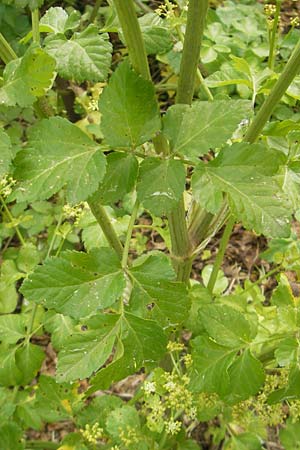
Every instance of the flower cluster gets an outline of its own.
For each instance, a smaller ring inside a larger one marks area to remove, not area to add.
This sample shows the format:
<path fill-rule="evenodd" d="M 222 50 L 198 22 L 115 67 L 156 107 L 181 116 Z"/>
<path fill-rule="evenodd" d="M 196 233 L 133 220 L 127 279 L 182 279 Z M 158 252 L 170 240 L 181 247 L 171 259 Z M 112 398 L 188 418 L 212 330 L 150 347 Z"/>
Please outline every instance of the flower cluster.
<path fill-rule="evenodd" d="M 64 205 L 63 210 L 64 216 L 65 214 L 66 219 L 70 219 L 73 220 L 75 225 L 77 224 L 82 216 L 84 209 L 86 206 L 87 205 L 83 202 L 79 203 L 79 204 L 72 206 L 68 204 Z"/>
<path fill-rule="evenodd" d="M 160 371 L 156 373 L 156 380 L 146 380 L 143 387 L 145 399 L 142 411 L 146 418 L 147 426 L 151 431 L 161 433 L 164 429 L 167 434 L 175 435 L 180 431 L 182 423 L 179 417 L 183 417 L 189 421 L 195 420 L 197 411 L 194 403 L 193 394 L 188 390 L 189 378 L 185 375 L 180 375 L 177 373 L 171 373 Z M 183 346 L 173 343 L 167 347 L 170 350 L 182 350 Z"/>
<path fill-rule="evenodd" d="M 0 184 L 0 193 L 4 198 L 8 197 L 11 194 L 13 186 L 16 184 L 16 180 L 15 180 L 11 177 L 6 175 L 1 179 Z"/>
<path fill-rule="evenodd" d="M 86 424 L 84 429 L 81 429 L 80 431 L 83 437 L 88 443 L 93 444 L 97 444 L 98 440 L 100 440 L 103 436 L 103 429 L 100 427 L 98 422 L 97 422 L 93 424 L 95 425 L 90 426 L 89 424 Z"/>
<path fill-rule="evenodd" d="M 140 441 L 135 429 L 134 428 L 127 425 L 126 430 L 119 428 L 119 436 L 122 443 L 125 447 L 127 447 L 133 444 L 138 444 Z"/>

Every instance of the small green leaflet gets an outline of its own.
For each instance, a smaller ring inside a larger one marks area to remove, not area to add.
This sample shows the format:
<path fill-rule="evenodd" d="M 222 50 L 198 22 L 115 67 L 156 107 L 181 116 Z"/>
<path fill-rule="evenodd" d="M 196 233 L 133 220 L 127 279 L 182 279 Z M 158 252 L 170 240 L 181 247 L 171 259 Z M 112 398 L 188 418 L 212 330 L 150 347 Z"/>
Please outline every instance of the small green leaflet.
<path fill-rule="evenodd" d="M 1 446 L 3 450 L 8 450 L 12 449 L 17 450 L 24 450 L 25 446 L 23 442 L 23 430 L 14 422 L 7 423 L 1 424 L 0 429 L 0 438 Z"/>
<path fill-rule="evenodd" d="M 147 54 L 164 54 L 168 52 L 172 48 L 173 44 L 170 32 L 165 24 L 163 19 L 156 14 L 152 13 L 148 13 L 139 18 L 139 21 L 144 41 Z"/>
<path fill-rule="evenodd" d="M 56 75 L 55 68 L 55 60 L 40 48 L 32 45 L 21 59 L 14 60 L 7 64 L 3 75 L 4 83 L 0 90 L 0 104 L 8 106 L 14 106 L 18 105 L 22 107 L 32 106 L 37 97 L 43 96 L 51 87 Z"/>
<path fill-rule="evenodd" d="M 121 200 L 124 196 L 126 194 L 132 191 L 136 181 L 138 170 L 138 161 L 134 155 L 123 153 L 114 152 L 107 155 L 107 168 L 106 173 L 97 193 L 100 202 L 105 205 Z"/>
<path fill-rule="evenodd" d="M 19 314 L 9 314 L 5 315 L 0 315 L 0 331 L 1 341 L 8 344 L 12 344 L 16 342 L 25 337 L 25 326 L 23 321 L 23 317 Z"/>
<path fill-rule="evenodd" d="M 163 125 L 163 133 L 169 141 L 173 151 L 183 156 L 192 160 L 198 161 L 199 156 L 203 155 L 210 150 L 222 145 L 230 138 L 241 121 L 249 116 L 251 106 L 250 102 L 245 100 L 229 101 L 220 100 L 212 102 L 198 101 L 193 103 L 192 106 L 182 105 L 175 105 L 170 107 L 164 118 Z"/>
<path fill-rule="evenodd" d="M 222 204 L 223 198 L 223 192 L 227 194 L 231 210 L 237 220 L 241 220 L 244 226 L 249 229 L 253 229 L 257 233 L 272 237 L 287 237 L 290 233 L 289 221 L 290 215 L 288 205 L 288 200 L 275 180 L 271 175 L 275 172 L 282 159 L 282 154 L 259 144 L 240 143 L 225 147 L 215 159 L 206 164 L 202 162 L 197 166 L 192 178 L 193 195 L 198 202 L 210 212 L 216 213 Z"/>
<path fill-rule="evenodd" d="M 45 40 L 45 49 L 56 61 L 58 74 L 67 79 L 71 79 L 78 82 L 89 81 L 105 81 L 107 77 L 110 68 L 112 47 L 108 39 L 108 34 L 98 35 L 98 29 L 94 25 L 90 24 L 85 30 L 79 33 L 75 33 L 69 41 L 63 34 L 59 34 L 52 36 L 48 36 Z"/>
<path fill-rule="evenodd" d="M 151 308 L 148 314 L 164 326 L 175 326 L 183 321 L 186 317 L 190 306 L 188 297 L 186 287 L 183 283 L 174 281 L 175 275 L 169 260 L 165 255 L 150 255 L 146 258 L 141 258 L 129 272 L 133 280 L 133 289 L 131 302 L 133 308 L 142 306 Z"/>
<path fill-rule="evenodd" d="M 108 85 L 104 90 L 99 101 L 99 110 L 102 115 L 101 122 L 101 130 L 105 138 L 107 144 L 113 147 L 135 147 L 144 143 L 155 135 L 160 130 L 161 126 L 158 105 L 155 96 L 154 88 L 151 82 L 144 79 L 130 68 L 129 63 L 126 61 L 120 65 L 112 76 Z"/>
<path fill-rule="evenodd" d="M 44 352 L 40 346 L 32 344 L 29 342 L 23 346 L 17 349 L 15 354 L 16 364 L 22 375 L 21 385 L 26 385 L 30 383 L 36 375 L 41 366 L 45 356 Z"/>
<path fill-rule="evenodd" d="M 80 333 L 76 333 L 72 335 L 65 341 L 63 349 L 58 353 L 57 378 L 59 382 L 64 382 L 73 381 L 77 379 L 83 379 L 90 376 L 93 372 L 99 369 L 106 361 L 112 352 L 113 346 L 119 331 L 120 325 L 120 315 L 100 315 L 96 317 L 97 325 L 97 329 L 84 331 Z"/>
<path fill-rule="evenodd" d="M 242 354 L 238 356 L 229 369 L 228 373 L 229 375 L 230 381 L 228 393 L 226 400 L 230 403 L 236 403 L 245 400 L 251 396 L 256 394 L 262 386 L 265 380 L 265 376 L 262 363 L 252 355 L 249 349 L 246 349 Z"/>
<path fill-rule="evenodd" d="M 212 305 L 205 305 L 198 310 L 204 327 L 211 338 L 220 345 L 233 348 L 241 348 L 251 342 L 251 329 L 249 324 L 243 314 L 230 306 L 219 304 Z"/>
<path fill-rule="evenodd" d="M 42 200 L 48 198 L 66 185 L 67 198 L 70 203 L 77 203 L 87 199 L 97 188 L 105 173 L 106 160 L 98 144 L 94 142 L 81 130 L 67 120 L 59 117 L 54 117 L 49 119 L 43 119 L 30 129 L 27 146 L 17 156 L 15 163 L 16 167 L 15 178 L 21 182 L 16 193 L 18 201 L 27 201 Z"/>
<path fill-rule="evenodd" d="M 12 150 L 11 142 L 9 137 L 1 128 L 0 130 L 0 177 L 1 177 L 7 173 L 9 169 L 13 153 Z"/>
<path fill-rule="evenodd" d="M 68 16 L 67 12 L 63 8 L 59 7 L 50 7 L 46 12 L 40 20 L 40 26 L 47 27 L 47 32 L 52 32 L 56 34 L 65 32 L 68 30 L 76 28 L 80 22 L 80 16 L 78 11 L 74 11 Z"/>
<path fill-rule="evenodd" d="M 121 295 L 125 287 L 125 280 L 118 257 L 115 255 L 114 251 L 108 248 L 93 249 L 89 254 L 78 252 L 66 252 L 58 258 L 51 258 L 47 260 L 43 266 L 38 266 L 35 270 L 23 284 L 21 290 L 24 296 L 29 300 L 38 303 L 42 303 L 48 308 L 78 319 L 88 316 L 95 312 L 106 308 L 112 305 Z"/>
<path fill-rule="evenodd" d="M 192 355 L 193 363 L 189 375 L 191 380 L 190 384 L 191 391 L 217 392 L 220 396 L 224 396 L 228 392 L 229 382 L 228 368 L 232 363 L 236 355 L 236 351 L 230 348 L 217 344 L 207 337 L 205 336 L 199 336 L 193 340 L 193 346 Z"/>
<path fill-rule="evenodd" d="M 122 318 L 121 331 L 121 335 L 118 340 L 116 348 L 113 362 L 99 372 L 91 381 L 92 386 L 89 393 L 99 389 L 103 389 L 107 388 L 114 382 L 124 378 L 129 375 L 134 373 L 143 366 L 154 367 L 164 354 L 166 349 L 167 339 L 163 330 L 155 321 L 143 319 L 135 315 L 129 313 L 125 313 Z"/>
<path fill-rule="evenodd" d="M 185 169 L 184 165 L 181 161 L 169 159 L 165 160 L 161 160 L 157 158 L 147 158 L 141 163 L 139 174 L 139 180 L 137 186 L 137 194 L 138 198 L 145 208 L 150 210 L 150 212 L 158 216 L 171 212 L 173 208 L 177 205 L 183 193 L 185 186 Z"/>

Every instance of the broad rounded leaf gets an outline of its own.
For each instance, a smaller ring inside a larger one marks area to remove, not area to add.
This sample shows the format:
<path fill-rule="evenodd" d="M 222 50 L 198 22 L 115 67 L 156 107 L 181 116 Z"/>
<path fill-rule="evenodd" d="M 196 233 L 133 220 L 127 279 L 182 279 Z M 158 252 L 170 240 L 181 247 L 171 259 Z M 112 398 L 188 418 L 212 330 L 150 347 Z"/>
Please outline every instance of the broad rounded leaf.
<path fill-rule="evenodd" d="M 67 40 L 63 34 L 59 34 L 54 36 L 49 36 L 45 41 L 45 47 L 47 52 L 56 59 L 58 73 L 63 77 L 67 79 L 72 79 L 79 82 L 90 81 L 102 81 L 106 80 L 110 68 L 112 47 L 108 39 L 108 34 L 99 35 L 97 27 L 91 24 L 83 31 L 79 33 L 75 33 L 70 40 Z"/>
<path fill-rule="evenodd" d="M 14 106 L 18 105 L 22 107 L 31 106 L 37 98 L 45 95 L 46 91 L 51 88 L 55 77 L 55 60 L 40 48 L 34 46 L 29 48 L 22 58 L 14 60 L 7 65 L 4 71 L 4 83 L 0 90 L 0 104 L 4 104 L 7 106 Z"/>
<path fill-rule="evenodd" d="M 16 191 L 17 200 L 30 202 L 36 200 L 42 200 L 48 198 L 65 186 L 67 190 L 67 198 L 70 203 L 77 203 L 86 199 L 95 192 L 105 173 L 106 160 L 98 144 L 94 142 L 82 131 L 68 120 L 58 117 L 44 119 L 30 129 L 28 143 L 24 150 L 18 153 L 15 163 L 16 167 L 15 176 L 21 183 Z"/>

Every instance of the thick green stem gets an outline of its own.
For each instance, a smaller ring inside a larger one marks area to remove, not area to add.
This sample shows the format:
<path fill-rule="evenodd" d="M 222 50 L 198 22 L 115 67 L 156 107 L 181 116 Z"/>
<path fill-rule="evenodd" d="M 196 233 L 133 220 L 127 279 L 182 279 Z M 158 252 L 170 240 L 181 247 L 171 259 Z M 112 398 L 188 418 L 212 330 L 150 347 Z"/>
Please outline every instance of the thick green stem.
<path fill-rule="evenodd" d="M 38 9 L 34 9 L 31 14 L 32 22 L 32 28 L 33 42 L 40 44 L 40 40 L 39 21 L 39 11 Z"/>
<path fill-rule="evenodd" d="M 0 59 L 6 64 L 15 59 L 17 59 L 17 55 L 16 54 L 10 45 L 2 34 L 0 32 Z"/>
<path fill-rule="evenodd" d="M 274 20 L 272 27 L 271 36 L 270 34 L 269 52 L 268 67 L 272 70 L 273 70 L 275 61 L 277 44 L 277 40 L 278 24 L 280 16 L 281 4 L 281 0 L 277 0 L 275 13 Z"/>
<path fill-rule="evenodd" d="M 135 203 L 131 216 L 127 231 L 122 258 L 122 268 L 125 270 L 128 264 L 128 257 L 133 228 L 134 228 L 135 221 L 137 217 L 138 211 L 140 204 L 138 200 Z"/>
<path fill-rule="evenodd" d="M 150 80 L 151 78 L 144 42 L 142 36 L 140 27 L 137 19 L 133 0 L 113 0 L 122 29 L 132 65 L 136 72 L 140 73 L 144 78 Z"/>
<path fill-rule="evenodd" d="M 203 33 L 208 6 L 208 0 L 190 0 L 188 10 L 187 23 L 182 56 L 178 86 L 176 101 L 178 103 L 190 104 L 193 98 L 196 75 L 197 75 L 197 67 L 199 60 L 202 37 Z"/>
<path fill-rule="evenodd" d="M 264 102 L 258 113 L 255 117 L 246 134 L 244 140 L 251 143 L 255 142 L 259 136 L 266 123 L 270 117 L 274 109 L 296 76 L 299 72 L 300 68 L 300 39 L 296 46 L 283 71 L 270 93 Z"/>
<path fill-rule="evenodd" d="M 115 251 L 121 260 L 123 255 L 123 247 L 116 233 L 109 217 L 105 209 L 99 202 L 97 199 L 97 195 L 96 194 L 87 201 L 92 212 L 100 226 L 106 238 L 110 245 Z"/>
<path fill-rule="evenodd" d="M 216 257 L 212 272 L 210 276 L 209 281 L 207 287 L 210 293 L 212 294 L 214 289 L 215 284 L 217 279 L 218 273 L 222 263 L 223 259 L 230 237 L 233 228 L 235 223 L 235 219 L 231 216 L 227 223 L 223 234 L 221 239 L 220 244 L 219 250 Z"/>
<path fill-rule="evenodd" d="M 192 265 L 191 248 L 190 242 L 187 229 L 186 217 L 183 197 L 175 208 L 168 216 L 168 218 L 172 247 L 173 264 L 177 273 L 177 279 L 180 281 L 188 282 L 189 280 Z"/>
<path fill-rule="evenodd" d="M 101 6 L 103 2 L 103 0 L 96 0 L 94 7 L 91 13 L 90 20 L 91 23 L 93 23 L 97 16 L 99 9 Z"/>

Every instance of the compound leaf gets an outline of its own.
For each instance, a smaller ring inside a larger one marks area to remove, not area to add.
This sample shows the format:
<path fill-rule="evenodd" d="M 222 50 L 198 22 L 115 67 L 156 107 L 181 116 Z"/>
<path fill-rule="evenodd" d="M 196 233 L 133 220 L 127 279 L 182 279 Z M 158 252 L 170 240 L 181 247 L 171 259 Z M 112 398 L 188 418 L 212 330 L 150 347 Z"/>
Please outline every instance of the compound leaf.
<path fill-rule="evenodd" d="M 54 117 L 42 120 L 30 129 L 28 142 L 26 148 L 18 153 L 15 163 L 16 167 L 15 176 L 21 183 L 16 192 L 17 200 L 28 202 L 47 199 L 66 185 L 67 198 L 70 203 L 77 203 L 88 198 L 97 188 L 105 173 L 106 160 L 98 144 L 92 141 L 84 132 L 64 118 Z"/>

